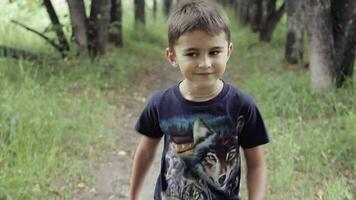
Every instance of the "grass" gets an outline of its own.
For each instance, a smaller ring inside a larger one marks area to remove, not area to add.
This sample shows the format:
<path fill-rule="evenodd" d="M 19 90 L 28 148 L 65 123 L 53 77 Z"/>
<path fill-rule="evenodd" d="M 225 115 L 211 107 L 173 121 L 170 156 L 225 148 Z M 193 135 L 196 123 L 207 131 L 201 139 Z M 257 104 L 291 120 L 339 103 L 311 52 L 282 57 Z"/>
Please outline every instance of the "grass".
<path fill-rule="evenodd" d="M 33 63 L 0 58 L 0 200 L 27 199 L 53 199 L 59 196 L 66 198 L 75 184 L 82 180 L 90 181 L 88 177 L 84 177 L 85 172 L 98 157 L 94 155 L 97 148 L 112 148 L 115 137 L 110 121 L 122 111 L 107 99 L 106 92 L 113 91 L 118 95 L 128 95 L 124 92 L 144 74 L 146 69 L 159 65 L 163 62 L 163 50 L 166 40 L 163 16 L 154 23 L 149 19 L 145 31 L 137 31 L 132 27 L 133 17 L 131 12 L 125 12 L 124 31 L 125 49 L 110 48 L 105 58 L 91 62 L 83 58 L 72 58 L 64 60 L 46 60 L 41 63 Z M 355 89 L 351 87 L 333 91 L 324 96 L 317 95 L 311 90 L 308 70 L 289 71 L 283 69 L 282 62 L 284 51 L 284 22 L 277 27 L 272 44 L 260 44 L 257 36 L 246 27 L 242 27 L 233 20 L 233 39 L 235 50 L 229 62 L 228 78 L 235 85 L 253 96 L 263 115 L 271 136 L 271 142 L 268 146 L 267 159 L 269 168 L 268 199 L 283 200 L 287 197 L 292 200 L 303 199 L 354 199 L 356 191 L 355 173 L 356 169 L 356 126 Z M 20 21 L 27 19 L 28 23 L 41 29 L 45 28 L 48 22 L 40 8 L 33 4 L 31 8 L 41 10 L 34 15 L 32 11 L 24 10 L 27 4 L 19 7 L 14 4 L 6 5 L 0 8 L 0 44 L 24 48 L 36 52 L 46 52 L 55 56 L 55 52 L 46 44 L 31 33 L 21 30 L 8 22 L 9 14 Z M 132 9 L 129 4 L 125 4 L 126 9 Z M 151 19 L 151 12 L 146 16 Z M 21 40 L 25 34 L 26 41 Z M 14 12 L 20 9 L 24 12 Z M 65 11 L 60 15 L 65 16 Z"/>

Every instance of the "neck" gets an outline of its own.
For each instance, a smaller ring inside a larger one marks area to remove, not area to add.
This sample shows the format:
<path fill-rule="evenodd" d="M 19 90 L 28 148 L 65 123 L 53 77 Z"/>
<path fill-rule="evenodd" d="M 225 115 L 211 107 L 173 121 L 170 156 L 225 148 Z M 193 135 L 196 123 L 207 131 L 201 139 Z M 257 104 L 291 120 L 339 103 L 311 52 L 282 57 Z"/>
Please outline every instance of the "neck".
<path fill-rule="evenodd" d="M 183 97 L 188 100 L 195 101 L 206 101 L 211 99 L 215 97 L 220 93 L 223 88 L 223 83 L 221 80 L 217 80 L 215 83 L 208 85 L 201 86 L 194 84 L 193 84 L 187 80 L 184 80 L 179 86 L 180 91 Z"/>

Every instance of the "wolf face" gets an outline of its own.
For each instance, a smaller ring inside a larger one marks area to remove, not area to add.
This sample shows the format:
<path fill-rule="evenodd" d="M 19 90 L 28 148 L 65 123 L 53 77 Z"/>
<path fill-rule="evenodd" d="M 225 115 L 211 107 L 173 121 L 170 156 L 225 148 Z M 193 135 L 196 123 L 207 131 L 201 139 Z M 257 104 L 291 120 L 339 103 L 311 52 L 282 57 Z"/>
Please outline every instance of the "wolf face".
<path fill-rule="evenodd" d="M 238 118 L 236 130 L 231 133 L 220 133 L 215 131 L 210 127 L 201 119 L 195 119 L 193 126 L 193 143 L 177 144 L 171 144 L 168 152 L 166 158 L 169 163 L 169 167 L 166 176 L 168 184 L 167 192 L 174 196 L 186 199 L 216 199 L 215 193 L 218 193 L 219 197 L 229 197 L 237 195 L 235 191 L 239 181 L 240 163 L 238 137 L 242 130 L 244 124 L 244 120 L 242 116 Z M 201 198 L 195 198 L 192 196 L 199 197 Z M 178 149 L 183 151 L 176 151 Z M 177 165 L 179 169 L 177 170 Z"/>
<path fill-rule="evenodd" d="M 239 132 L 237 131 L 231 134 L 220 134 L 211 129 L 203 120 L 197 119 L 194 123 L 193 130 L 194 142 L 195 146 L 193 154 L 190 158 L 182 158 L 187 162 L 189 162 L 192 168 L 200 177 L 207 181 L 209 185 L 218 190 L 225 191 L 230 180 L 238 178 L 237 175 L 238 168 L 240 165 L 238 145 L 238 136 Z M 243 126 L 243 121 L 242 119 L 238 121 L 237 130 L 241 131 L 241 127 Z"/>

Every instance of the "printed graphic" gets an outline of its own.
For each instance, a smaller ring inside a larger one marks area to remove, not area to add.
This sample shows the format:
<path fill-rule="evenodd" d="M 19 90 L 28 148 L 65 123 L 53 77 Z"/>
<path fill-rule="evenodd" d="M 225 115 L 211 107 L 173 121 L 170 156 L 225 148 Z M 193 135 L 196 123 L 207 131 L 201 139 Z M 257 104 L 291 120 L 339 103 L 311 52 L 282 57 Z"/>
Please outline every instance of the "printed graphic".
<path fill-rule="evenodd" d="M 163 199 L 170 200 L 195 200 L 238 199 L 238 190 L 240 178 L 240 161 L 238 139 L 244 125 L 244 119 L 241 115 L 237 121 L 236 127 L 227 131 L 222 128 L 213 128 L 206 123 L 214 120 L 203 120 L 200 118 L 193 119 L 193 124 L 189 127 L 192 134 L 188 135 L 173 134 L 166 157 L 167 169 L 166 174 L 167 186 L 166 190 L 162 192 Z M 171 128 L 171 130 L 180 131 L 179 128 Z"/>

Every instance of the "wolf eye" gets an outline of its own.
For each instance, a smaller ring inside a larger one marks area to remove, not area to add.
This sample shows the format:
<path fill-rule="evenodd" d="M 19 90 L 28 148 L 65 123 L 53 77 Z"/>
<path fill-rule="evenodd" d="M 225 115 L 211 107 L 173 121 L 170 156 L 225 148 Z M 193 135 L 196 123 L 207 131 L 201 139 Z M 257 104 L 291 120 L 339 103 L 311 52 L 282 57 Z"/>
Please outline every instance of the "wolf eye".
<path fill-rule="evenodd" d="M 227 161 L 231 161 L 231 160 L 235 159 L 236 155 L 236 149 L 233 149 L 230 151 L 229 152 L 227 155 L 226 159 Z"/>
<path fill-rule="evenodd" d="M 216 158 L 215 154 L 211 153 L 208 153 L 205 158 L 206 161 L 209 162 L 216 162 L 217 161 Z"/>

